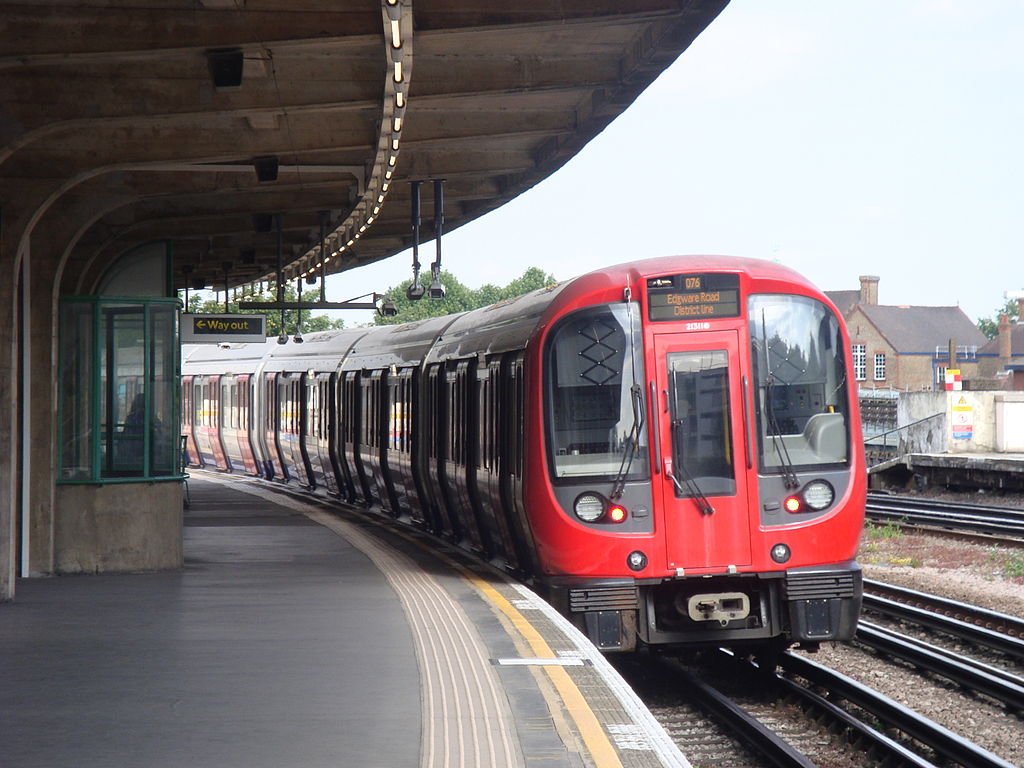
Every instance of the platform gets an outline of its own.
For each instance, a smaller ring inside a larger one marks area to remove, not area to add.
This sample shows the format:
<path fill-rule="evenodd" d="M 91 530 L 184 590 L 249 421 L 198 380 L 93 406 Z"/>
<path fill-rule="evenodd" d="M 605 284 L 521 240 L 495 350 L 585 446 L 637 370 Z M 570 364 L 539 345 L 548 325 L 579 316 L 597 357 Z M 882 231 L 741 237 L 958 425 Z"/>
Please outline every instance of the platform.
<path fill-rule="evenodd" d="M 0 606 L 0 766 L 152 766 L 273 768 L 331 766 L 688 766 L 686 760 L 625 683 L 581 635 L 531 592 L 449 548 L 438 557 L 424 549 L 422 536 L 386 520 L 338 511 L 321 502 L 271 491 L 266 484 L 215 476 L 193 476 L 184 532 L 186 566 L 178 572 L 70 577 L 19 582 L 17 601 Z"/>
<path fill-rule="evenodd" d="M 1016 453 L 911 453 L 884 462 L 870 468 L 870 483 L 872 488 L 879 490 L 906 487 L 944 486 L 965 489 L 982 489 L 996 491 L 1024 492 L 1024 454 Z"/>

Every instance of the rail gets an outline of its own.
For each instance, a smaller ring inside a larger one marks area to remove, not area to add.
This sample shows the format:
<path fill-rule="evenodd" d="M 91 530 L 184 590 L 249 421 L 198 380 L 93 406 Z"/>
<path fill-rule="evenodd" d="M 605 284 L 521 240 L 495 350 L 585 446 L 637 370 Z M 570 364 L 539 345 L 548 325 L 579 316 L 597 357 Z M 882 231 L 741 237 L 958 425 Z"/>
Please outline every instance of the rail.
<path fill-rule="evenodd" d="M 820 686 L 872 714 L 888 726 L 894 727 L 912 738 L 934 750 L 940 758 L 938 762 L 953 762 L 960 765 L 981 768 L 1014 768 L 1010 763 L 958 735 L 903 705 L 871 689 L 852 679 L 809 660 L 788 652 L 782 657 L 782 666 L 786 673 L 798 676 Z"/>
<path fill-rule="evenodd" d="M 1018 711 L 1024 710 L 1024 682 L 1009 673 L 944 649 L 898 633 L 878 625 L 861 620 L 857 629 L 856 641 L 892 657 L 899 658 L 954 682 L 968 689 L 986 694 L 1010 709 Z"/>
<path fill-rule="evenodd" d="M 1019 635 L 1024 621 L 1015 617 L 963 604 L 944 598 L 865 579 L 863 602 L 864 608 L 922 626 L 963 639 L 974 645 L 986 647 L 1017 659 L 1024 659 L 1024 639 Z M 883 597 L 879 595 L 886 594 L 890 597 Z"/>
<path fill-rule="evenodd" d="M 892 522 L 898 525 L 982 535 L 1002 537 L 1007 541 L 1024 540 L 1024 510 L 1011 507 L 945 502 L 869 492 L 865 511 L 872 520 Z"/>

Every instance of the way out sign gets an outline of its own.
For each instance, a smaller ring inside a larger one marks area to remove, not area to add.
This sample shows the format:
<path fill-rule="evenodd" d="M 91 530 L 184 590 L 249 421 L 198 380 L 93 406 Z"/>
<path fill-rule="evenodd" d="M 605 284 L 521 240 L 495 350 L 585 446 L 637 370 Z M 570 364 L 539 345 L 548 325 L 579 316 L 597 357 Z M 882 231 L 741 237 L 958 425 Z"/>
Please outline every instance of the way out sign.
<path fill-rule="evenodd" d="M 966 398 L 961 395 L 953 398 L 951 411 L 952 417 L 952 438 L 958 440 L 969 440 L 973 439 L 973 406 L 967 402 Z"/>
<path fill-rule="evenodd" d="M 266 338 L 266 319 L 265 315 L 235 314 L 181 314 L 180 336 L 182 343 L 258 342 L 264 342 Z"/>

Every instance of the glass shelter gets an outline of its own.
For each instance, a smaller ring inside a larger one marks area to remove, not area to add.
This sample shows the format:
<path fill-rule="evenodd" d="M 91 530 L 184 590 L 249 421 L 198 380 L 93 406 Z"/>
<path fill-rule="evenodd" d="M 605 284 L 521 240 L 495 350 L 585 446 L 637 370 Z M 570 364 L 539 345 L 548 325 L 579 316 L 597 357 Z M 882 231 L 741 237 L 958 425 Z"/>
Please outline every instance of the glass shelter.
<path fill-rule="evenodd" d="M 60 336 L 58 386 L 60 483 L 100 483 L 165 480 L 180 481 L 178 392 L 179 350 L 177 324 L 178 299 L 172 298 L 122 298 L 89 296 L 62 298 L 60 308 Z"/>

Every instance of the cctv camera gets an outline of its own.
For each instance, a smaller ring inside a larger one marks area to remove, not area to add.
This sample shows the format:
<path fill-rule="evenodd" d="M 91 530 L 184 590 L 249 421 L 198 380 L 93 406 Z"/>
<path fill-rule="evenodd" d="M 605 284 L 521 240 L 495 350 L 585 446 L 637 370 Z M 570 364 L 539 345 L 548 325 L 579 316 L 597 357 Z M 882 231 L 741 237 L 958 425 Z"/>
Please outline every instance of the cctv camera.
<path fill-rule="evenodd" d="M 431 299 L 437 300 L 444 299 L 446 294 L 446 289 L 444 285 L 436 275 L 429 286 L 429 295 Z"/>
<path fill-rule="evenodd" d="M 411 301 L 417 301 L 423 298 L 426 292 L 426 288 L 418 282 L 415 282 L 407 288 L 406 296 Z"/>

